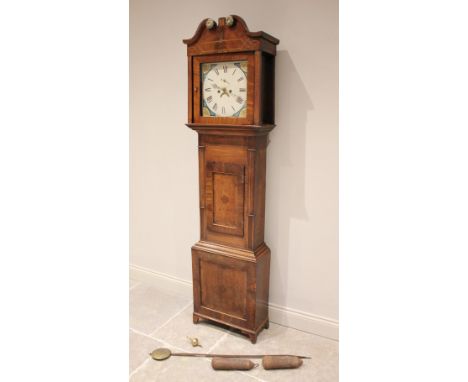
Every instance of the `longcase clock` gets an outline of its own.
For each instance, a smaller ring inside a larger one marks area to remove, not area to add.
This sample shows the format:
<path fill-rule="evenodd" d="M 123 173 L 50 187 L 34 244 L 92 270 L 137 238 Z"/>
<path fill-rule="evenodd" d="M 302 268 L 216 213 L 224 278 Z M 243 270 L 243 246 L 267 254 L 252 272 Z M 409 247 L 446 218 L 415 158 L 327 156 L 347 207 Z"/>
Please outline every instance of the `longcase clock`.
<path fill-rule="evenodd" d="M 251 342 L 255 344 L 259 332 L 269 326 L 268 309 L 270 250 L 264 241 L 266 154 L 269 133 L 274 127 L 274 61 L 279 40 L 264 32 L 250 32 L 244 20 L 238 16 L 229 16 L 218 20 L 206 19 L 201 22 L 193 37 L 183 41 L 187 45 L 188 63 L 188 127 L 198 132 L 199 175 L 200 239 L 192 248 L 194 308 L 193 319 L 196 324 L 201 319 L 218 322 L 239 330 L 250 337 Z"/>

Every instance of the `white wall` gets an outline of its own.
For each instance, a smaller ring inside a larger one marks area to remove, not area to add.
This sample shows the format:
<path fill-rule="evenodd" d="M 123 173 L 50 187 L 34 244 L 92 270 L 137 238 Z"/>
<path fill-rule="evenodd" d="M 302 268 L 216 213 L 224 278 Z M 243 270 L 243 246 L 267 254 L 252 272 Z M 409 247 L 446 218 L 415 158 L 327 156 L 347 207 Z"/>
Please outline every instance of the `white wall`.
<path fill-rule="evenodd" d="M 191 282 L 191 265 L 190 248 L 199 238 L 197 134 L 185 126 L 187 115 L 187 71 L 186 48 L 181 39 L 191 37 L 202 19 L 237 14 L 244 18 L 251 31 L 262 30 L 280 39 L 276 63 L 276 128 L 270 135 L 267 168 L 266 242 L 272 250 L 270 302 L 279 309 L 288 308 L 301 317 L 337 324 L 338 316 L 338 4 L 336 0 L 286 1 L 209 1 L 131 0 L 130 5 L 130 83 L 131 217 L 131 265 Z"/>

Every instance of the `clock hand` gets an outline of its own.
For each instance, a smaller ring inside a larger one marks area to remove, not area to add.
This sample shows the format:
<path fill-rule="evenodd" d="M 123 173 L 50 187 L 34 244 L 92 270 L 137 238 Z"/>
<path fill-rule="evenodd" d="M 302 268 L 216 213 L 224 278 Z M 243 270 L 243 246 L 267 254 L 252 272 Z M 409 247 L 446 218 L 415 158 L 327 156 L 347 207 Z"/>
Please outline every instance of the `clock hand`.
<path fill-rule="evenodd" d="M 222 93 L 220 97 L 222 97 L 225 93 L 229 98 L 230 96 L 230 95 L 227 90 L 227 88 L 223 88 L 219 86 L 216 84 L 212 84 L 213 88 L 218 89 L 222 91 Z"/>
<path fill-rule="evenodd" d="M 223 88 L 217 85 L 218 84 L 213 84 L 213 86 L 212 84 L 213 88 L 221 90 L 223 93 L 222 92 L 221 96 L 224 94 L 228 95 L 229 97 L 229 95 L 226 88 Z"/>
<path fill-rule="evenodd" d="M 223 92 L 220 97 L 221 97 L 225 94 L 229 97 L 230 97 L 229 93 L 228 93 L 226 88 L 220 88 L 222 91 Z"/>

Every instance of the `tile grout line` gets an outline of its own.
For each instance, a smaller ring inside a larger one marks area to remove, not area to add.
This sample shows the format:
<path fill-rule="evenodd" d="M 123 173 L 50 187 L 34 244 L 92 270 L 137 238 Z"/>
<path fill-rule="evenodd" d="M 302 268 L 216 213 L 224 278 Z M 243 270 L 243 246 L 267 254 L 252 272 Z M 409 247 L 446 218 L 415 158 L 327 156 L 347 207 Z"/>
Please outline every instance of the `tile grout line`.
<path fill-rule="evenodd" d="M 161 325 L 151 332 L 149 335 L 151 337 L 160 329 L 169 323 L 169 322 L 180 314 L 193 304 L 193 301 L 192 301 L 188 304 L 182 309 L 172 316 Z"/>
<path fill-rule="evenodd" d="M 132 371 L 129 376 L 129 379 L 136 373 L 141 369 L 142 369 L 145 364 L 149 361 L 149 358 L 146 358 L 143 362 Z"/>
<path fill-rule="evenodd" d="M 130 330 L 137 334 L 156 341 L 160 342 L 165 346 L 167 346 L 175 348 L 180 351 L 185 352 L 185 349 L 182 348 L 175 345 L 173 345 L 164 340 L 157 337 L 154 337 L 144 333 L 132 328 L 130 328 Z"/>
<path fill-rule="evenodd" d="M 208 355 L 209 354 L 213 351 L 215 347 L 225 339 L 229 333 L 230 332 L 226 332 L 207 350 Z"/>
<path fill-rule="evenodd" d="M 165 322 L 160 326 L 151 332 L 149 335 L 130 327 L 129 329 L 135 333 L 143 336 L 147 338 L 161 342 L 163 345 L 177 348 L 179 350 L 183 351 L 185 350 L 176 346 L 173 346 L 165 341 L 154 337 L 152 335 L 169 322 L 176 317 L 191 305 L 194 303 L 192 301 L 182 309 L 172 316 Z M 143 362 L 132 371 L 129 376 L 129 379 L 145 365 L 152 358 L 146 358 Z M 142 283 L 140 282 L 135 285 L 129 288 L 129 291 L 133 289 Z"/>
<path fill-rule="evenodd" d="M 250 374 L 246 373 L 248 372 L 239 371 L 240 374 L 245 375 L 258 381 L 263 382 L 267 382 L 267 381 Z M 259 366 L 260 368 L 260 365 Z"/>
<path fill-rule="evenodd" d="M 130 291 L 136 287 L 142 284 L 141 282 L 137 282 L 137 283 L 130 287 L 129 286 L 129 291 Z"/>

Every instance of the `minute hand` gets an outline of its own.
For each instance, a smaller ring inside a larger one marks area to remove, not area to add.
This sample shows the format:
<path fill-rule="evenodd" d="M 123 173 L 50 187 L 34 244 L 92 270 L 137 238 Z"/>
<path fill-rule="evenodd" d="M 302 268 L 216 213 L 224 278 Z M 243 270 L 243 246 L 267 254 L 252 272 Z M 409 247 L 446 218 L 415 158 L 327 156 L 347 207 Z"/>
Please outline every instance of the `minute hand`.
<path fill-rule="evenodd" d="M 231 93 L 231 95 L 238 99 L 244 99 L 242 97 L 235 93 Z"/>

